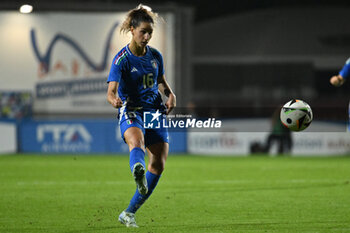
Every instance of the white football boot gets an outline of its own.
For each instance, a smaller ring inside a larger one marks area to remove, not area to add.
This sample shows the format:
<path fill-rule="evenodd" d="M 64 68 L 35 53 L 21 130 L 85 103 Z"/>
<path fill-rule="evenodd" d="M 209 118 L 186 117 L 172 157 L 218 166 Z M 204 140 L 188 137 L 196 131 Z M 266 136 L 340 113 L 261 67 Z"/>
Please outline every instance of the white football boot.
<path fill-rule="evenodd" d="M 133 169 L 133 176 L 136 183 L 137 187 L 138 190 L 141 195 L 146 195 L 148 191 L 148 187 L 146 177 L 145 175 L 146 171 L 144 167 L 141 163 L 135 163 Z"/>
<path fill-rule="evenodd" d="M 119 215 L 118 221 L 123 224 L 127 227 L 133 227 L 137 228 L 139 226 L 136 224 L 135 215 L 136 214 L 128 212 L 124 211 Z"/>

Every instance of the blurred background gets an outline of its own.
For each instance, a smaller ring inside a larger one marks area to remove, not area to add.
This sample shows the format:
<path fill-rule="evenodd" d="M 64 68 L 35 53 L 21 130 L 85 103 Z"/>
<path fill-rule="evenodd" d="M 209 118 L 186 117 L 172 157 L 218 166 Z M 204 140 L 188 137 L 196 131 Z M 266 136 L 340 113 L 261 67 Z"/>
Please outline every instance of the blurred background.
<path fill-rule="evenodd" d="M 0 152 L 8 153 L 127 153 L 127 147 L 121 139 L 116 119 L 116 112 L 106 101 L 107 78 L 112 60 L 116 53 L 130 41 L 130 35 L 119 34 L 119 29 L 127 11 L 141 3 L 151 7 L 163 18 L 157 24 L 150 45 L 155 47 L 163 54 L 167 79 L 177 95 L 177 108 L 174 114 L 189 114 L 193 117 L 219 119 L 224 121 L 222 129 L 213 131 L 208 130 L 171 132 L 171 153 L 243 155 L 254 153 L 265 153 L 301 155 L 334 155 L 348 153 L 350 149 L 350 140 L 347 132 L 349 96 L 349 81 L 339 88 L 331 87 L 329 80 L 331 76 L 337 74 L 350 56 L 350 28 L 348 24 L 350 5 L 348 1 L 332 1 L 310 0 L 279 1 L 275 0 L 263 1 L 254 0 L 244 1 L 137 1 L 93 0 L 27 1 L 1 0 L 0 5 L 0 44 L 1 48 L 0 61 L 1 72 L 0 83 Z M 314 122 L 304 133 L 277 132 L 282 135 L 289 135 L 285 146 L 269 141 L 269 135 L 276 134 L 276 126 L 280 107 L 293 98 L 303 99 L 313 108 Z M 24 3 L 33 6 L 31 13 L 20 13 L 19 9 Z"/>

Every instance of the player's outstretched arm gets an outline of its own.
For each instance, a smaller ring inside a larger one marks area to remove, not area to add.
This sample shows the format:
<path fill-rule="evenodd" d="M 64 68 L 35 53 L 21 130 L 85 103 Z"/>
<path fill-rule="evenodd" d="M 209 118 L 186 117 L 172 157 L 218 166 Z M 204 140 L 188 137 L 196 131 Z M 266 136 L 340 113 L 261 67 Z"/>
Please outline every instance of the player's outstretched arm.
<path fill-rule="evenodd" d="M 340 75 L 334 75 L 336 76 L 332 76 L 330 80 L 330 83 L 334 86 L 338 87 L 342 85 L 345 81 L 345 79 Z"/>
<path fill-rule="evenodd" d="M 331 77 L 330 82 L 332 85 L 337 87 L 341 86 L 350 75 L 350 57 L 345 63 L 345 64 L 339 72 L 339 74 Z"/>
<path fill-rule="evenodd" d="M 121 99 L 118 97 L 116 95 L 119 83 L 114 81 L 112 81 L 108 83 L 107 100 L 114 108 L 119 108 L 121 107 L 123 103 Z"/>
<path fill-rule="evenodd" d="M 169 114 L 176 106 L 176 97 L 166 80 L 164 75 L 162 75 L 158 80 L 158 84 L 159 84 L 158 88 L 161 92 L 163 94 L 168 97 L 168 99 L 165 104 L 167 108 L 167 110 L 166 114 Z"/>

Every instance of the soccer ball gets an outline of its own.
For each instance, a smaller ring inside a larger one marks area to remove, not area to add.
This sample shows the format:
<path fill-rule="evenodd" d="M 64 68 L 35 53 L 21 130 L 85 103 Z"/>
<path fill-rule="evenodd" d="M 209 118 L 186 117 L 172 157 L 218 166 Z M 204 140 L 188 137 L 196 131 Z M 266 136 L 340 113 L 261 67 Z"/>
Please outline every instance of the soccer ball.
<path fill-rule="evenodd" d="M 301 131 L 306 129 L 311 123 L 313 119 L 313 115 L 311 107 L 305 102 L 303 100 L 293 99 L 286 103 L 282 108 L 280 114 L 280 118 L 283 125 L 293 131 Z"/>

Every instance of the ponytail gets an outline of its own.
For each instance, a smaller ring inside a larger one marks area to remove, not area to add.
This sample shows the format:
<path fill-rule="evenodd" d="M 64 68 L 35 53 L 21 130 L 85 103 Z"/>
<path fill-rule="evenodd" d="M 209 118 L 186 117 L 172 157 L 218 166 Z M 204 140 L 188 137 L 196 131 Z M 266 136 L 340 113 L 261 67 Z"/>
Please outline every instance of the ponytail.
<path fill-rule="evenodd" d="M 158 17 L 158 14 L 153 12 L 151 8 L 147 6 L 141 4 L 137 7 L 129 11 L 126 18 L 123 23 L 121 27 L 120 32 L 126 33 L 130 31 L 132 27 L 136 28 L 137 27 L 143 22 L 154 24 L 154 23 Z"/>

